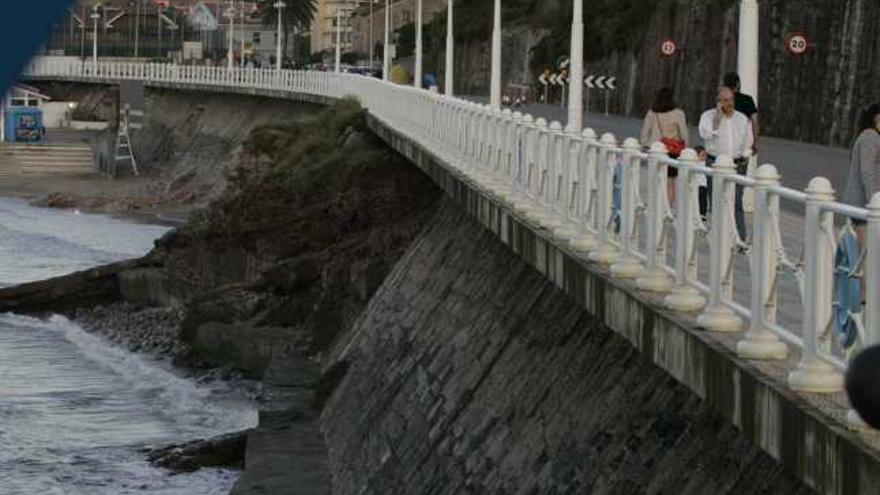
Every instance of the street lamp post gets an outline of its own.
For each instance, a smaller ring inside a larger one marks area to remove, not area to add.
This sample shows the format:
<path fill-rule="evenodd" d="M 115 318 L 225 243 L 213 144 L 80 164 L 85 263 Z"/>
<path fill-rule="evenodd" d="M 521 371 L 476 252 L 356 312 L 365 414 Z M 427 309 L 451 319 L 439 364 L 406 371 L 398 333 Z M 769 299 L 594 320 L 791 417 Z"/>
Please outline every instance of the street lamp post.
<path fill-rule="evenodd" d="M 245 14 L 244 9 L 244 0 L 240 0 L 239 8 L 240 22 L 240 28 L 242 31 L 242 35 L 240 41 L 240 68 L 244 68 L 244 52 L 245 50 L 244 23 Z"/>
<path fill-rule="evenodd" d="M 390 76 L 390 0 L 385 0 L 385 22 L 384 37 L 383 60 L 383 80 L 389 80 Z"/>
<path fill-rule="evenodd" d="M 494 17 L 492 39 L 492 53 L 490 83 L 490 105 L 494 108 L 501 108 L 501 0 L 495 0 L 494 5 Z"/>
<path fill-rule="evenodd" d="M 92 9 L 92 13 L 90 17 L 93 19 L 93 52 L 92 56 L 93 60 L 93 66 L 97 68 L 97 58 L 98 50 L 97 46 L 98 32 L 98 19 L 100 18 L 100 14 L 98 12 L 100 4 L 95 4 Z"/>
<path fill-rule="evenodd" d="M 448 0 L 447 13 L 446 55 L 445 64 L 445 94 L 451 96 L 453 95 L 453 74 L 454 58 L 453 19 L 453 0 Z"/>
<path fill-rule="evenodd" d="M 134 43 L 134 57 L 138 59 L 139 53 L 139 41 L 140 19 L 140 8 L 141 0 L 135 0 L 135 20 Z"/>
<path fill-rule="evenodd" d="M 228 27 L 228 50 L 227 55 L 228 69 L 232 70 L 234 61 L 233 58 L 233 49 L 234 27 L 235 9 L 231 6 L 225 13 L 225 15 L 228 19 L 229 22 Z"/>
<path fill-rule="evenodd" d="M 336 13 L 336 35 L 335 58 L 335 72 L 340 73 L 341 57 L 341 9 L 337 6 Z"/>
<path fill-rule="evenodd" d="M 583 51 L 584 39 L 583 6 L 583 0 L 573 0 L 573 15 L 570 56 L 570 68 L 571 72 L 569 80 L 568 131 L 572 133 L 581 133 L 583 125 L 583 95 L 584 61 Z"/>
<path fill-rule="evenodd" d="M 373 5 L 378 0 L 369 0 L 369 60 L 370 70 L 372 73 L 374 66 L 374 42 L 373 19 Z"/>
<path fill-rule="evenodd" d="M 739 23 L 738 56 L 738 71 L 741 81 L 741 91 L 752 96 L 757 104 L 758 98 L 759 56 L 759 10 L 757 0 L 741 0 L 740 4 Z"/>
<path fill-rule="evenodd" d="M 286 3 L 282 0 L 278 0 L 274 5 L 278 12 L 277 36 L 276 59 L 276 70 L 280 71 L 281 67 L 281 58 L 282 36 L 282 9 L 286 7 Z"/>
<path fill-rule="evenodd" d="M 414 82 L 414 86 L 418 88 L 422 88 L 423 56 L 423 35 L 422 16 L 423 4 L 422 0 L 416 0 L 416 34 Z"/>

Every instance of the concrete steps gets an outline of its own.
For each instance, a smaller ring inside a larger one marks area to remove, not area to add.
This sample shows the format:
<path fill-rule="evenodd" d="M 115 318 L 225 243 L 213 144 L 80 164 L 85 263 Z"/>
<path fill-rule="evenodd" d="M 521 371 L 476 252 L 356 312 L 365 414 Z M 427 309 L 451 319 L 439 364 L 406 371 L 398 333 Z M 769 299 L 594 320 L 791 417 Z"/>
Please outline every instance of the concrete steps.
<path fill-rule="evenodd" d="M 73 143 L 8 143 L 0 147 L 0 177 L 21 176 L 87 175 L 96 173 L 92 149 L 88 145 Z"/>

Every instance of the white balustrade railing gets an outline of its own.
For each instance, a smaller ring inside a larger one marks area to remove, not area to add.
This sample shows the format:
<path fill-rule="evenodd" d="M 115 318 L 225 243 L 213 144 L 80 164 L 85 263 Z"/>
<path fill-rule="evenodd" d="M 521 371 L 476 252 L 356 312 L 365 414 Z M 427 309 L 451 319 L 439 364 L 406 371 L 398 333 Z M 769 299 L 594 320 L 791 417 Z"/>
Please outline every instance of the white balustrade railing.
<path fill-rule="evenodd" d="M 737 349 L 741 357 L 757 359 L 784 358 L 790 345 L 801 350 L 801 362 L 788 378 L 792 388 L 812 392 L 839 392 L 846 361 L 853 348 L 880 342 L 880 194 L 865 209 L 837 203 L 829 181 L 817 177 L 804 192 L 782 187 L 775 167 L 763 164 L 751 178 L 737 175 L 730 157 L 720 157 L 711 169 L 699 161 L 693 150 L 685 150 L 678 161 L 668 158 L 662 144 L 655 142 L 647 152 L 632 138 L 621 143 L 610 133 L 598 137 L 591 128 L 579 133 L 568 132 L 558 123 L 410 87 L 352 74 L 108 62 L 46 57 L 32 60 L 24 74 L 83 80 L 140 80 L 146 82 L 263 89 L 331 98 L 354 96 L 376 118 L 430 150 L 453 168 L 508 204 L 510 208 L 548 230 L 576 254 L 610 267 L 612 276 L 634 280 L 638 289 L 666 295 L 665 304 L 671 310 L 698 315 L 697 324 L 711 332 L 744 332 Z M 867 222 L 865 246 L 849 276 L 866 281 L 865 305 L 842 312 L 834 290 L 835 252 L 841 235 L 853 233 L 852 220 Z M 736 185 L 754 188 L 754 209 L 749 246 L 737 235 L 734 218 L 734 198 Z M 834 314 L 848 316 L 858 333 L 856 346 L 842 347 L 833 340 Z M 792 261 L 785 244 L 789 216 L 803 229 L 803 260 Z M 697 200 L 703 175 L 712 185 L 711 218 L 701 218 Z M 677 168 L 677 201 L 673 207 L 666 198 L 667 169 Z M 793 295 L 802 310 L 780 314 L 779 298 Z M 802 216 L 782 211 L 780 201 L 802 204 L 806 214 Z"/>

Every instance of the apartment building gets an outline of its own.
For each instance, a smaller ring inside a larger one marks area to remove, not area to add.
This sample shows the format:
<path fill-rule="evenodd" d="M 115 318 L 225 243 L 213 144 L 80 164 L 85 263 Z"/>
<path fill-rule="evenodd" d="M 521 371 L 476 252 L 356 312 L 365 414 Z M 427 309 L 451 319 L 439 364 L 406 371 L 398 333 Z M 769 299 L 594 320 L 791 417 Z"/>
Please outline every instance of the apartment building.
<path fill-rule="evenodd" d="M 369 53 L 371 46 L 375 48 L 377 44 L 382 45 L 384 38 L 385 6 L 386 0 L 374 0 L 372 5 L 367 2 L 352 13 L 351 23 L 353 34 L 353 50 L 360 53 Z M 398 30 L 403 26 L 415 22 L 417 4 L 416 0 L 391 0 L 390 6 L 392 33 Z M 422 0 L 423 22 L 428 23 L 437 13 L 446 10 L 447 0 Z"/>
<path fill-rule="evenodd" d="M 337 10 L 340 14 L 342 32 L 340 33 L 342 52 L 349 52 L 353 50 L 353 29 L 350 21 L 352 13 L 361 6 L 369 6 L 369 0 L 318 0 L 316 4 L 316 10 L 310 31 L 312 53 L 317 53 L 335 50 L 336 38 Z"/>

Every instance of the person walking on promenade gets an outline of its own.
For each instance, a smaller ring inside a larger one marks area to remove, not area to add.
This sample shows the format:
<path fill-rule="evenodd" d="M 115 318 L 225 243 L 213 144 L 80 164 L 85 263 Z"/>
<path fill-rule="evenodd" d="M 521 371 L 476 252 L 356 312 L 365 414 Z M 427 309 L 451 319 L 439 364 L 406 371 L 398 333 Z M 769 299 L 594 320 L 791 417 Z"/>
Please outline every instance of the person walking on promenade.
<path fill-rule="evenodd" d="M 862 111 L 859 121 L 856 138 L 852 147 L 849 175 L 844 195 L 844 201 L 854 206 L 863 207 L 869 203 L 873 194 L 880 191 L 880 103 L 875 103 Z M 860 246 L 864 246 L 865 236 L 865 221 L 854 220 L 856 231 Z"/>
<path fill-rule="evenodd" d="M 751 122 L 744 114 L 735 110 L 735 94 L 733 90 L 727 87 L 721 87 L 718 92 L 716 102 L 716 107 L 708 110 L 702 114 L 698 128 L 707 152 L 707 165 L 711 166 L 720 155 L 726 155 L 732 158 L 736 166 L 738 174 L 745 175 L 747 171 L 748 160 L 753 151 L 754 137 Z M 743 208 L 743 186 L 737 185 L 735 189 L 735 203 L 734 207 L 736 226 L 740 239 L 746 241 L 746 233 L 745 216 Z M 711 198 L 711 180 L 709 186 L 709 195 Z"/>
<path fill-rule="evenodd" d="M 734 91 L 734 106 L 735 110 L 745 115 L 750 121 L 752 125 L 753 143 L 752 147 L 753 155 L 757 154 L 759 130 L 759 112 L 755 101 L 753 97 L 747 94 L 741 93 L 741 83 L 739 75 L 733 71 L 724 75 L 724 85 Z"/>
<path fill-rule="evenodd" d="M 670 157 L 677 158 L 683 150 L 687 147 L 689 139 L 689 132 L 685 114 L 675 103 L 673 90 L 668 87 L 662 87 L 657 93 L 651 109 L 646 113 L 641 131 L 640 141 L 643 146 L 649 146 L 658 141 L 664 144 Z M 673 167 L 668 167 L 667 194 L 670 205 L 675 205 L 675 178 L 679 171 Z"/>

